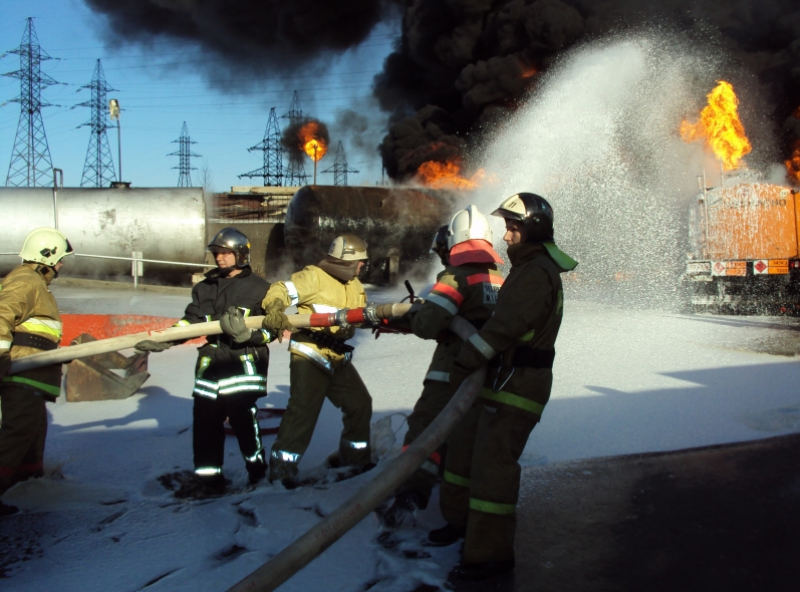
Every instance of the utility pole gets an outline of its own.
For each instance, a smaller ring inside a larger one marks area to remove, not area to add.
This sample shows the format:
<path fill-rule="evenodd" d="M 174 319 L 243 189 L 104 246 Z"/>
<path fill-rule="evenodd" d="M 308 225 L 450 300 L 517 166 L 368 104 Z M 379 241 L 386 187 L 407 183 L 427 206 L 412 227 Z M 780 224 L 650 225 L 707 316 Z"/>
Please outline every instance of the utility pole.
<path fill-rule="evenodd" d="M 106 81 L 100 59 L 98 58 L 91 83 L 82 87 L 91 90 L 91 99 L 78 105 L 91 108 L 91 120 L 79 127 L 89 126 L 91 130 L 80 186 L 109 187 L 115 179 L 116 174 L 107 134 L 108 125 L 106 114 L 108 100 L 107 92 L 117 90 L 110 87 Z"/>
<path fill-rule="evenodd" d="M 49 186 L 53 182 L 52 161 L 40 109 L 51 105 L 42 101 L 41 93 L 44 88 L 58 83 L 51 77 L 41 72 L 41 62 L 52 58 L 41 49 L 37 35 L 33 26 L 33 18 L 28 18 L 20 47 L 7 53 L 20 55 L 20 70 L 2 75 L 19 79 L 21 88 L 20 96 L 11 100 L 20 104 L 21 108 L 17 131 L 6 181 L 6 186 L 24 187 Z"/>
<path fill-rule="evenodd" d="M 359 173 L 358 170 L 349 169 L 345 153 L 342 142 L 339 140 L 336 152 L 334 164 L 331 167 L 321 172 L 326 173 L 334 173 L 334 186 L 348 186 L 348 181 L 347 177 L 348 173 Z"/>
<path fill-rule="evenodd" d="M 289 160 L 285 178 L 287 186 L 297 186 L 304 185 L 309 176 L 305 173 L 303 159 L 303 155 L 296 155 L 293 151 L 289 151 Z M 289 125 L 293 126 L 303 120 L 303 112 L 300 106 L 297 91 L 294 91 L 289 111 L 280 118 L 289 120 Z"/>
<path fill-rule="evenodd" d="M 179 166 L 171 168 L 179 170 L 178 187 L 192 187 L 191 175 L 190 170 L 196 170 L 196 167 L 191 167 L 191 157 L 200 157 L 201 155 L 191 152 L 191 145 L 197 143 L 190 138 L 186 122 L 184 121 L 179 139 L 173 141 L 172 143 L 179 143 L 179 151 L 168 154 L 168 156 L 179 156 Z"/>
<path fill-rule="evenodd" d="M 282 159 L 284 150 L 281 144 L 281 135 L 277 119 L 275 108 L 273 107 L 270 112 L 263 140 L 260 144 L 247 148 L 251 152 L 257 150 L 263 151 L 263 167 L 238 176 L 239 178 L 246 177 L 250 178 L 263 177 L 263 186 L 282 186 L 284 180 Z"/>

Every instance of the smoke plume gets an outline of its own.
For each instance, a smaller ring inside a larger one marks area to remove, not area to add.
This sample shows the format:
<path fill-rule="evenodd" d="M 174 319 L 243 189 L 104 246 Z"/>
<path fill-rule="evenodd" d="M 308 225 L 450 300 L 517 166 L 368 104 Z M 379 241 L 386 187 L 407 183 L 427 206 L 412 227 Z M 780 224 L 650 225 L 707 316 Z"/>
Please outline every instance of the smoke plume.
<path fill-rule="evenodd" d="M 281 143 L 290 158 L 296 162 L 300 161 L 307 156 L 300 139 L 300 132 L 302 128 L 310 123 L 316 124 L 315 136 L 319 140 L 327 147 L 330 143 L 330 136 L 327 125 L 315 118 L 306 117 L 292 123 L 283 130 L 281 139 Z"/>
<path fill-rule="evenodd" d="M 211 83 L 223 88 L 231 84 L 242 85 L 241 76 L 260 77 L 270 73 L 290 71 L 297 67 L 326 61 L 363 42 L 375 25 L 390 14 L 394 0 L 295 0 L 290 2 L 279 0 L 83 0 L 91 9 L 107 17 L 109 25 L 109 44 L 118 45 L 121 38 L 146 45 L 159 37 L 165 37 L 198 48 L 207 59 L 198 60 L 198 67 Z"/>
<path fill-rule="evenodd" d="M 380 147 L 387 172 L 396 179 L 412 177 L 421 159 L 441 159 L 478 145 L 485 134 L 514 112 L 520 101 L 537 85 L 539 74 L 548 70 L 565 50 L 611 33 L 655 27 L 669 29 L 692 41 L 728 53 L 732 65 L 756 75 L 768 104 L 763 106 L 780 130 L 781 154 L 786 157 L 794 140 L 800 137 L 800 121 L 792 115 L 800 104 L 800 5 L 794 0 L 664 0 L 660 2 L 643 2 L 636 0 L 410 0 L 404 15 L 402 37 L 395 52 L 389 55 L 375 82 L 375 95 L 393 122 Z"/>

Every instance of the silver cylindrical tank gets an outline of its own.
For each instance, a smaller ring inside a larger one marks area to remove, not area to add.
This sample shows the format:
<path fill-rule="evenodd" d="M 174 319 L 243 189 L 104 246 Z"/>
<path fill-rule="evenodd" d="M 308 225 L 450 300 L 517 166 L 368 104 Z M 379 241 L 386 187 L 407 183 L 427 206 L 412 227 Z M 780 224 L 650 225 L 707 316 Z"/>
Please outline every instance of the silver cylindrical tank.
<path fill-rule="evenodd" d="M 58 227 L 68 238 L 76 253 L 83 254 L 128 257 L 135 251 L 142 252 L 143 258 L 179 262 L 203 263 L 206 244 L 206 206 L 202 188 L 111 188 L 107 189 L 79 188 L 59 188 L 57 192 L 57 211 Z M 54 201 L 52 188 L 0 188 L 0 212 L 5 223 L 0 236 L 0 253 L 18 253 L 27 234 L 35 228 L 54 226 Z M 67 276 L 107 276 L 131 274 L 131 262 L 125 261 L 73 257 L 67 260 L 63 273 Z M 186 267 L 144 263 L 145 277 L 167 277 L 181 275 L 200 270 Z M 21 261 L 18 257 L 2 256 L 0 260 L 0 275 L 5 275 Z"/>

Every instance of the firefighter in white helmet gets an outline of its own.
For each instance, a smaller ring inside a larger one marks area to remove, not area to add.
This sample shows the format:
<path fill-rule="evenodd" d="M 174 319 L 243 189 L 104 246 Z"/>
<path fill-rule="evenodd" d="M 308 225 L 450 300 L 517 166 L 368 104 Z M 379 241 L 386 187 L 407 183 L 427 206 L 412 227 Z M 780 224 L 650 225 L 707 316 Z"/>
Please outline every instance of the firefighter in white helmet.
<path fill-rule="evenodd" d="M 438 255 L 446 267 L 437 277 L 437 281 L 424 303 L 414 305 L 401 323 L 409 322 L 411 331 L 422 339 L 436 339 L 437 345 L 423 383 L 423 391 L 407 421 L 408 429 L 403 444 L 404 450 L 429 426 L 451 399 L 455 391 L 449 383 L 453 362 L 464 342 L 448 329 L 454 315 L 460 315 L 479 329 L 493 314 L 497 297 L 503 278 L 496 265 L 503 262 L 492 246 L 492 232 L 487 219 L 474 204 L 454 215 L 449 225 L 442 228 L 435 236 L 431 251 Z M 442 450 L 438 450 L 432 454 L 412 476 L 398 488 L 393 504 L 382 516 L 382 524 L 388 528 L 397 528 L 409 513 L 426 506 L 443 466 Z"/>
<path fill-rule="evenodd" d="M 54 401 L 60 395 L 61 375 L 61 363 L 9 375 L 11 360 L 43 351 L 56 349 L 61 341 L 62 325 L 56 301 L 48 289 L 50 282 L 57 277 L 65 257 L 74 253 L 66 237 L 56 229 L 40 228 L 29 232 L 20 252 L 22 263 L 0 282 L 0 402 L 2 413 L 2 425 L 0 429 L 0 496 L 16 482 L 43 474 L 43 457 L 47 428 L 46 401 Z M 12 514 L 19 510 L 0 501 L 0 516 Z"/>
<path fill-rule="evenodd" d="M 290 280 L 273 283 L 262 302 L 265 310 L 264 328 L 281 340 L 284 331 L 293 331 L 290 343 L 290 397 L 269 460 L 269 481 L 280 480 L 286 488 L 297 486 L 298 465 L 310 442 L 323 403 L 326 397 L 343 412 L 343 424 L 338 453 L 328 458 L 331 465 L 352 466 L 362 469 L 368 468 L 371 462 L 370 439 L 370 423 L 372 411 L 372 401 L 368 391 L 352 362 L 354 348 L 344 343 L 355 335 L 355 327 L 332 327 L 295 330 L 284 313 L 287 307 L 296 306 L 299 313 L 328 313 L 345 308 L 358 308 L 366 305 L 366 294 L 358 277 L 367 259 L 367 243 L 357 236 L 346 234 L 335 238 L 325 258 L 316 265 L 310 265 L 291 276 Z"/>

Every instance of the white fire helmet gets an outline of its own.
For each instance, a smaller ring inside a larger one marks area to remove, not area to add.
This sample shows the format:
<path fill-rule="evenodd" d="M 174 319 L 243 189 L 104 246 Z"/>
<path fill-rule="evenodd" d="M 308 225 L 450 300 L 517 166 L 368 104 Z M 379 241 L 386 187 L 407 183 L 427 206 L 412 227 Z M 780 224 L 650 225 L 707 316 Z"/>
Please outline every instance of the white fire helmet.
<path fill-rule="evenodd" d="M 53 267 L 65 256 L 75 254 L 65 235 L 56 229 L 43 227 L 33 230 L 27 235 L 19 255 L 23 261 L 29 261 L 43 264 L 48 266 Z"/>
<path fill-rule="evenodd" d="M 447 235 L 447 245 L 450 250 L 456 245 L 471 240 L 484 240 L 492 245 L 493 235 L 488 220 L 483 214 L 479 212 L 478 208 L 473 204 L 455 214 L 450 223 Z"/>
<path fill-rule="evenodd" d="M 328 255 L 338 259 L 347 261 L 364 260 L 368 258 L 367 251 L 367 243 L 356 235 L 348 234 L 337 236 L 329 247 Z"/>

